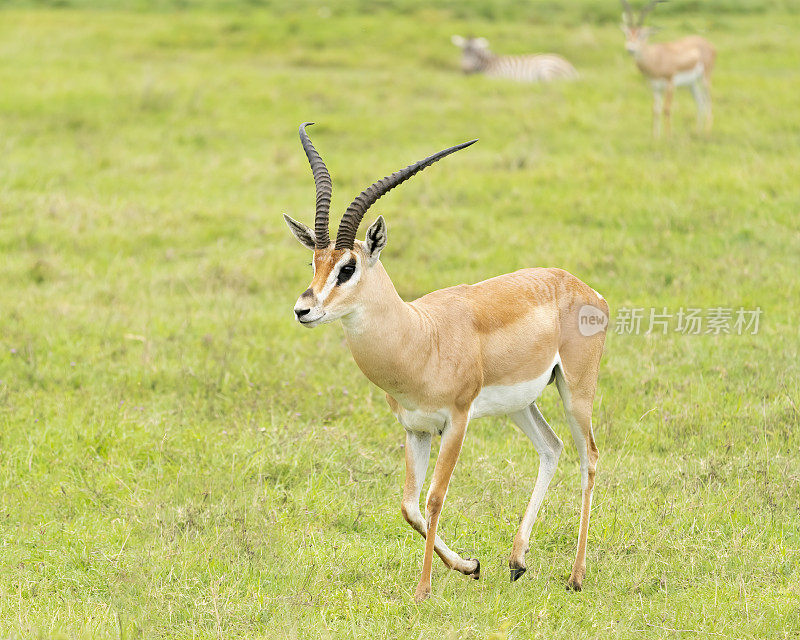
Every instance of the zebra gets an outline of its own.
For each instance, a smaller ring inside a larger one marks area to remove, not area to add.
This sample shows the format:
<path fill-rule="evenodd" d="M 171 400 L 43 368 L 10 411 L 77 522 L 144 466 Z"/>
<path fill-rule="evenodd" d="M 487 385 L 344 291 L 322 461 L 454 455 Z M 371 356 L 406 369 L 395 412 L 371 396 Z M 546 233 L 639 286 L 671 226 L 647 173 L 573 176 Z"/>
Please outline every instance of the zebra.
<path fill-rule="evenodd" d="M 495 55 L 489 49 L 489 44 L 487 38 L 464 38 L 458 35 L 452 35 L 452 43 L 462 49 L 461 67 L 465 74 L 483 73 L 489 76 L 506 78 L 521 82 L 547 82 L 560 79 L 578 79 L 578 73 L 571 63 L 562 57 L 555 54 L 504 56 Z"/>

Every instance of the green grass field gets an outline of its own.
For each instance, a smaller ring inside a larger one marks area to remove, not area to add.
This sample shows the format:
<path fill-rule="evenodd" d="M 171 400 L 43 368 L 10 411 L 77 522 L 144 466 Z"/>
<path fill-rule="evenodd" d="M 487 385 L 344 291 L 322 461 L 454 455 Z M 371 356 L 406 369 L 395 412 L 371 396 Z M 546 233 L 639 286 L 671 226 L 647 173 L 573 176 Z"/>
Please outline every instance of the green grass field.
<path fill-rule="evenodd" d="M 181 12 L 129 2 L 134 12 L 93 11 L 83 0 L 68 10 L 22 4 L 0 13 L 0 611 L 1 638 L 799 638 L 800 634 L 800 395 L 798 307 L 800 300 L 800 124 L 796 107 L 800 80 L 800 16 L 788 2 L 765 12 L 756 3 L 727 0 L 717 15 L 687 2 L 663 10 L 659 40 L 700 32 L 716 44 L 715 129 L 708 139 L 693 133 L 694 107 L 687 91 L 677 95 L 671 142 L 650 140 L 650 93 L 624 49 L 613 2 L 584 1 L 563 11 L 546 2 L 543 20 L 498 1 L 496 11 L 475 1 L 439 10 L 411 1 L 360 14 L 355 0 L 347 12 L 256 8 L 238 13 L 225 4 Z M 390 235 L 382 260 L 404 298 L 528 266 L 562 266 L 604 294 L 615 312 L 625 308 L 762 308 L 758 335 L 608 335 L 593 422 L 600 453 L 583 593 L 564 591 L 575 549 L 580 503 L 577 459 L 555 390 L 548 388 L 539 405 L 567 446 L 533 533 L 525 577 L 509 585 L 507 559 L 539 464 L 533 447 L 508 420 L 488 419 L 471 424 L 442 518 L 442 533 L 455 550 L 482 560 L 479 583 L 434 564 L 434 598 L 420 606 L 412 603 L 424 545 L 400 516 L 404 435 L 378 391 L 357 370 L 336 325 L 307 332 L 293 322 L 291 307 L 310 279 L 309 254 L 289 235 L 280 213 L 312 222 L 315 190 L 296 132 L 304 119 L 334 178 L 334 218 L 371 181 L 445 146 L 479 136 L 479 144 L 436 165 L 381 201 L 367 216 L 385 215 Z M 485 35 L 500 53 L 555 51 L 570 58 L 583 75 L 574 85 L 534 86 L 460 75 L 451 33 Z"/>

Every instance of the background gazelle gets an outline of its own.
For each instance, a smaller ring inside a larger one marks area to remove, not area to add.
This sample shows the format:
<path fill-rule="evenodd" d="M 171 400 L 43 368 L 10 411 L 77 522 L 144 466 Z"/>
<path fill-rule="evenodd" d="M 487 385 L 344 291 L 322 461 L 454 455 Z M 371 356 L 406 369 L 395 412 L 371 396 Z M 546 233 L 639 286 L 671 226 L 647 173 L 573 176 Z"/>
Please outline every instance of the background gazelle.
<path fill-rule="evenodd" d="M 661 0 L 653 0 L 642 9 L 637 20 L 628 1 L 621 0 L 623 8 L 622 28 L 626 38 L 626 50 L 633 55 L 639 69 L 649 81 L 653 92 L 653 135 L 660 138 L 662 111 L 668 136 L 670 132 L 670 120 L 673 95 L 676 86 L 688 86 L 696 103 L 698 130 L 710 131 L 712 124 L 712 106 L 710 90 L 710 78 L 716 55 L 714 47 L 701 36 L 689 36 L 673 42 L 651 44 L 647 41 L 653 30 L 644 26 L 645 18 Z"/>
<path fill-rule="evenodd" d="M 385 392 L 390 408 L 406 430 L 406 478 L 401 506 L 403 516 L 426 540 L 423 567 L 415 597 L 419 602 L 430 595 L 432 557 L 434 550 L 448 567 L 477 579 L 480 571 L 479 560 L 461 558 L 435 532 L 469 420 L 491 415 L 509 415 L 533 443 L 541 459 L 536 482 L 514 542 L 509 562 L 513 581 L 523 574 L 532 527 L 558 462 L 563 445 L 534 404 L 544 388 L 555 380 L 580 457 L 582 504 L 577 553 L 568 584 L 579 591 L 585 574 L 586 543 L 598 450 L 593 437 L 591 417 L 599 367 L 605 338 L 605 323 L 597 331 L 580 331 L 578 318 L 588 310 L 607 321 L 608 305 L 596 291 L 562 269 L 525 269 L 477 283 L 437 290 L 407 304 L 400 298 L 378 257 L 387 242 L 386 224 L 381 216 L 368 228 L 364 243 L 354 239 L 365 212 L 385 193 L 443 157 L 473 144 L 475 140 L 446 149 L 375 182 L 353 200 L 342 219 L 333 244 L 327 227 L 333 185 L 326 167 L 305 133 L 306 122 L 298 131 L 317 185 L 315 229 L 284 216 L 295 237 L 313 253 L 314 274 L 310 286 L 298 299 L 294 309 L 296 320 L 308 328 L 340 319 L 353 357 L 364 374 Z M 441 444 L 426 502 L 426 519 L 421 516 L 419 502 L 434 434 L 441 434 Z"/>

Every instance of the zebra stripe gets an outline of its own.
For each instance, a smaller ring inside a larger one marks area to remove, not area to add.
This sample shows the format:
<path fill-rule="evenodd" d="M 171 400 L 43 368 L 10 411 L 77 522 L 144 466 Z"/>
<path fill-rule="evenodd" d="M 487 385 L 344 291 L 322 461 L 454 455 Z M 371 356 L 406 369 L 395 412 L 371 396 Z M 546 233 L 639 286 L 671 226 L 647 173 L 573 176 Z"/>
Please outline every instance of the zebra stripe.
<path fill-rule="evenodd" d="M 510 56 L 494 56 L 488 60 L 483 71 L 487 76 L 500 77 L 522 82 L 547 82 L 560 79 L 566 79 L 570 80 L 578 78 L 578 72 L 566 59 L 554 54 L 542 54 L 538 55 Z"/>
<path fill-rule="evenodd" d="M 467 39 L 454 35 L 451 41 L 462 49 L 462 70 L 466 73 L 483 73 L 489 76 L 505 78 L 521 82 L 546 82 L 562 79 L 570 80 L 578 78 L 578 72 L 567 60 L 557 54 L 551 54 L 500 56 L 493 54 L 488 47 L 488 41 L 484 38 L 471 38 Z"/>

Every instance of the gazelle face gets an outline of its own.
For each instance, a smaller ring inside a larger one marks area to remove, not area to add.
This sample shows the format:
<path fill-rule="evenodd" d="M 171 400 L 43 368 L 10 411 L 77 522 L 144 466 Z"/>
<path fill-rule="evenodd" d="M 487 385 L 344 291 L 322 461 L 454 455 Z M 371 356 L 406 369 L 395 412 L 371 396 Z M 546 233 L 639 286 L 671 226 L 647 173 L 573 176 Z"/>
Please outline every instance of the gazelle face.
<path fill-rule="evenodd" d="M 490 55 L 488 39 L 482 38 L 464 38 L 455 34 L 452 38 L 452 43 L 462 49 L 462 54 L 461 67 L 463 72 L 468 74 L 477 72 L 481 70 L 486 59 Z"/>
<path fill-rule="evenodd" d="M 351 312 L 358 303 L 364 269 L 364 260 L 357 248 L 339 250 L 328 249 L 314 251 L 313 259 L 314 275 L 308 288 L 298 299 L 294 308 L 295 319 L 302 325 L 310 328 L 339 319 Z"/>
<path fill-rule="evenodd" d="M 635 56 L 641 51 L 652 31 L 649 27 L 643 27 L 631 26 L 623 21 L 622 29 L 626 39 L 625 46 L 627 52 Z"/>
<path fill-rule="evenodd" d="M 287 220 L 292 231 L 301 243 L 314 251 L 312 262 L 314 273 L 310 286 L 300 295 L 294 307 L 294 318 L 304 326 L 311 328 L 340 319 L 358 311 L 368 297 L 365 292 L 369 289 L 370 273 L 378 261 L 380 252 L 386 244 L 386 224 L 381 216 L 368 230 L 365 242 L 355 241 L 352 249 L 335 249 L 332 245 L 323 249 L 314 248 L 313 231 L 301 223 Z"/>
<path fill-rule="evenodd" d="M 332 191 L 332 182 L 327 168 L 306 133 L 305 128 L 313 123 L 306 122 L 299 126 L 299 135 L 313 174 L 316 191 L 315 229 L 284 215 L 284 219 L 295 237 L 302 245 L 314 252 L 313 259 L 314 274 L 310 286 L 298 299 L 294 308 L 295 319 L 308 328 L 355 315 L 368 304 L 374 303 L 380 294 L 380 282 L 385 273 L 378 264 L 380 253 L 387 243 L 386 225 L 381 215 L 367 230 L 365 241 L 361 243 L 354 238 L 368 208 L 387 192 L 440 159 L 477 142 L 473 140 L 447 148 L 391 174 L 379 180 L 361 192 L 345 211 L 336 234 L 335 244 L 331 242 L 329 230 L 329 213 Z"/>

